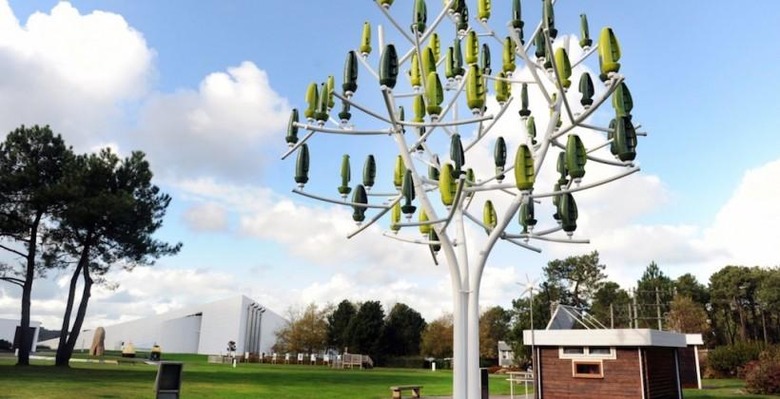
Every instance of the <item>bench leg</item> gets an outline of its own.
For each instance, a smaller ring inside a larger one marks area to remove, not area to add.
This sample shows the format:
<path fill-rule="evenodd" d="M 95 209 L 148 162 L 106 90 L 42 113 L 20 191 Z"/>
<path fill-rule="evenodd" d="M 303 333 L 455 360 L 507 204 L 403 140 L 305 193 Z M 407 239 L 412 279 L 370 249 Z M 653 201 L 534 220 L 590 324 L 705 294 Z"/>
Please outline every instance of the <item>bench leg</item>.
<path fill-rule="evenodd" d="M 412 396 L 415 398 L 420 398 L 420 389 L 412 389 Z"/>
<path fill-rule="evenodd" d="M 395 390 L 394 389 L 392 398 L 395 399 L 400 399 L 402 398 L 400 390 Z"/>

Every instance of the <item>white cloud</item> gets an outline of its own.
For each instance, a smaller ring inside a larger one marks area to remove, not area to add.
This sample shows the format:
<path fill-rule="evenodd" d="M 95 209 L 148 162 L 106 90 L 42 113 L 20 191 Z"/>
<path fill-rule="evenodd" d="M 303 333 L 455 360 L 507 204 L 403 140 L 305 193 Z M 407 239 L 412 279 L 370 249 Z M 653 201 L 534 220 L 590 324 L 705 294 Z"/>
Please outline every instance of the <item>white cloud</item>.
<path fill-rule="evenodd" d="M 24 25 L 19 24 L 6 0 L 0 4 L 0 72 L 4 77 L 0 83 L 0 131 L 8 131 L 22 124 L 49 124 L 56 132 L 63 133 L 68 143 L 83 148 L 90 147 L 92 138 L 105 142 L 104 132 L 116 127 L 122 102 L 139 98 L 146 93 L 153 72 L 152 65 L 154 54 L 140 33 L 128 25 L 121 15 L 99 11 L 83 15 L 68 2 L 60 2 L 48 13 L 37 12 L 30 16 Z"/>
<path fill-rule="evenodd" d="M 382 229 L 378 226 L 372 226 L 351 239 L 346 237 L 358 228 L 352 219 L 352 208 L 337 206 L 322 208 L 296 203 L 286 196 L 279 195 L 268 189 L 217 183 L 210 179 L 186 180 L 179 185 L 185 199 L 218 203 L 223 207 L 236 213 L 239 220 L 239 234 L 284 245 L 291 256 L 308 261 L 314 265 L 343 268 L 371 265 L 361 274 L 365 280 L 386 280 L 392 278 L 386 273 L 393 270 L 425 274 L 427 269 L 419 266 L 430 264 L 430 256 L 427 247 L 391 242 L 389 238 L 380 236 Z M 367 217 L 375 211 L 367 211 Z"/>
<path fill-rule="evenodd" d="M 777 230 L 780 225 L 780 209 L 777 205 L 780 194 L 780 187 L 776 183 L 780 178 L 780 159 L 747 171 L 733 195 L 720 210 L 716 216 L 712 228 L 707 231 L 707 239 L 727 252 L 733 264 L 771 266 L 779 265 L 777 253 Z"/>
<path fill-rule="evenodd" d="M 216 176 L 223 178 L 243 180 L 258 176 L 263 163 L 261 157 L 267 148 L 282 150 L 283 140 L 271 140 L 272 136 L 281 136 L 289 114 L 288 101 L 272 90 L 267 73 L 250 62 L 244 62 L 239 66 L 227 68 L 227 72 L 216 72 L 209 75 L 201 82 L 198 91 L 182 90 L 172 94 L 159 93 L 151 97 L 144 105 L 140 113 L 139 128 L 132 140 L 145 149 L 156 166 L 164 174 L 175 177 Z M 267 143 L 280 143 L 277 147 Z"/>
<path fill-rule="evenodd" d="M 200 232 L 214 232 L 225 231 L 228 227 L 228 214 L 226 209 L 215 203 L 204 203 L 195 205 L 186 210 L 183 216 L 184 223 L 192 230 Z"/>

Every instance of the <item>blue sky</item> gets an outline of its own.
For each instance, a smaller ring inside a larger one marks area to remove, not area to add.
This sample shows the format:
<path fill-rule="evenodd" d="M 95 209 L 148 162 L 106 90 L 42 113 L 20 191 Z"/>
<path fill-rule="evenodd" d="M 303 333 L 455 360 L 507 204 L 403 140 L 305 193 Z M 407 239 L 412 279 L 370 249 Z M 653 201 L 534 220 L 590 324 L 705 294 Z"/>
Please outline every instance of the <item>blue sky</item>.
<path fill-rule="evenodd" d="M 117 290 L 96 293 L 87 324 L 107 323 L 238 293 L 251 295 L 280 313 L 309 302 L 338 303 L 342 298 L 407 302 L 431 319 L 450 309 L 447 269 L 431 267 L 428 252 L 381 238 L 380 228 L 348 241 L 342 237 L 353 227 L 348 212 L 291 194 L 294 160 L 278 160 L 286 148 L 283 139 L 289 109 L 304 107 L 305 86 L 332 73 L 340 85 L 345 52 L 357 46 L 363 20 L 384 24 L 390 42 L 399 39 L 373 2 L 356 0 L 263 2 L 255 1 L 90 1 L 0 0 L 0 66 L 7 80 L 0 84 L 0 131 L 6 132 L 23 123 L 49 124 L 81 152 L 109 145 L 124 153 L 137 149 L 148 152 L 160 186 L 174 197 L 160 238 L 185 243 L 181 254 L 150 267 L 108 276 L 121 284 Z M 780 111 L 776 66 L 780 53 L 777 1 L 711 2 L 634 1 L 609 2 L 560 0 L 555 13 L 560 34 L 578 34 L 578 14 L 587 12 L 593 37 L 604 24 L 613 27 L 623 46 L 622 68 L 635 100 L 634 114 L 650 136 L 640 139 L 638 151 L 641 174 L 584 198 L 581 237 L 592 239 L 589 246 L 545 246 L 542 255 L 527 253 L 513 246 L 499 245 L 486 272 L 482 304 L 507 306 L 518 294 L 515 282 L 540 275 L 540 267 L 552 259 L 599 249 L 611 279 L 629 287 L 653 259 L 672 277 L 692 271 L 704 282 L 712 271 L 727 264 L 775 266 L 773 230 L 780 218 L 774 203 L 780 193 L 773 183 L 780 177 L 780 140 L 772 123 Z M 312 143 L 318 173 L 310 186 L 315 191 L 334 194 L 340 153 L 351 152 L 355 171 L 368 151 L 378 150 L 380 173 L 386 174 L 394 154 L 382 151 L 388 140 L 343 140 L 317 136 Z M 62 274 L 36 283 L 34 316 L 53 328 L 63 305 Z M 18 315 L 18 292 L 12 286 L 0 286 L 0 318 Z M 397 0 L 390 12 L 407 27 L 412 1 Z M 360 101 L 381 110 L 378 92 L 371 95 L 369 83 L 361 80 Z M 503 34 L 507 2 L 497 1 L 491 22 Z M 534 26 L 539 18 L 538 1 L 524 1 L 524 20 Z M 439 0 L 429 0 L 430 19 L 440 6 Z M 500 63 L 500 48 L 493 47 L 494 70 Z M 606 122 L 609 113 L 596 114 L 594 122 Z M 593 56 L 587 66 L 598 68 Z"/>

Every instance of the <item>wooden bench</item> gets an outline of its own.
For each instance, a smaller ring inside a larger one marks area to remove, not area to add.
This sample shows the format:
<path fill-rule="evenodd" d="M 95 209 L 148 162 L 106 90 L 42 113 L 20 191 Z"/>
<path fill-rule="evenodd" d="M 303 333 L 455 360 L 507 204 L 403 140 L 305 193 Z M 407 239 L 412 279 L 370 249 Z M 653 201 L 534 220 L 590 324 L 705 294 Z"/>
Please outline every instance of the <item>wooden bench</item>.
<path fill-rule="evenodd" d="M 408 390 L 412 392 L 412 398 L 421 398 L 420 393 L 422 386 L 420 385 L 401 385 L 399 386 L 391 386 L 390 389 L 392 392 L 392 398 L 397 399 L 402 398 L 402 392 Z"/>

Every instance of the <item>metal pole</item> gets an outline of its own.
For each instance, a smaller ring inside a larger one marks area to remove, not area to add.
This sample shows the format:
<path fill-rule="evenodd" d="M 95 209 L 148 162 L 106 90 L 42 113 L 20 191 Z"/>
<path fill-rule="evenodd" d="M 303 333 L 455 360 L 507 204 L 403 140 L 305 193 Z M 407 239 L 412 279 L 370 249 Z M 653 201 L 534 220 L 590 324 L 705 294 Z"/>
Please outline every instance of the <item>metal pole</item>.
<path fill-rule="evenodd" d="M 610 328 L 613 329 L 614 329 L 614 308 L 612 303 L 610 303 Z"/>
<path fill-rule="evenodd" d="M 535 340 L 534 327 L 533 308 L 534 298 L 533 287 L 530 291 L 530 311 L 531 333 L 532 372 L 535 380 L 534 395 L 535 398 L 539 398 L 538 393 L 539 392 L 538 385 L 536 382 L 538 373 L 538 369 L 536 363 Z"/>
<path fill-rule="evenodd" d="M 659 288 L 655 286 L 656 307 L 657 318 L 658 330 L 661 331 L 663 330 L 662 323 L 661 312 L 660 299 Z"/>
<path fill-rule="evenodd" d="M 633 306 L 634 318 L 633 322 L 634 324 L 634 328 L 638 329 L 639 327 L 639 317 L 638 313 L 637 296 L 637 290 L 634 290 L 633 301 Z"/>

